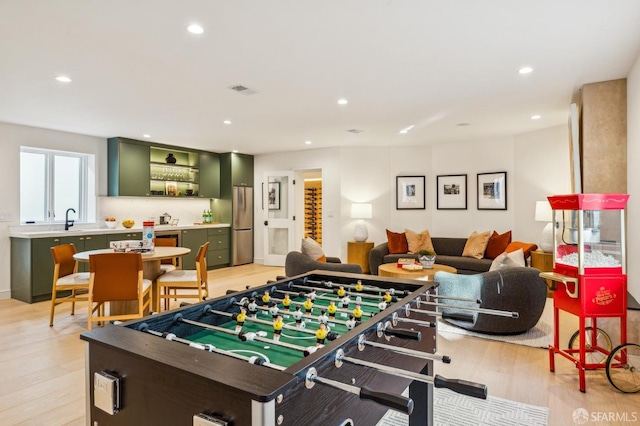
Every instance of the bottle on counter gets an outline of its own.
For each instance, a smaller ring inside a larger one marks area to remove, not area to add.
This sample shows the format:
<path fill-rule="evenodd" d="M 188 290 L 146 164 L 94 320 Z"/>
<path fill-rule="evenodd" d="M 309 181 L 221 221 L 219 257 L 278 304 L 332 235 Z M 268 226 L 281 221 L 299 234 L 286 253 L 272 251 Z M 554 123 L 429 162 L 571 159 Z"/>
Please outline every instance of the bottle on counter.
<path fill-rule="evenodd" d="M 209 209 L 207 213 L 208 221 L 207 223 L 211 223 L 213 222 L 213 218 L 212 211 Z"/>
<path fill-rule="evenodd" d="M 202 223 L 207 223 L 207 214 L 206 210 L 203 210 L 202 217 Z"/>

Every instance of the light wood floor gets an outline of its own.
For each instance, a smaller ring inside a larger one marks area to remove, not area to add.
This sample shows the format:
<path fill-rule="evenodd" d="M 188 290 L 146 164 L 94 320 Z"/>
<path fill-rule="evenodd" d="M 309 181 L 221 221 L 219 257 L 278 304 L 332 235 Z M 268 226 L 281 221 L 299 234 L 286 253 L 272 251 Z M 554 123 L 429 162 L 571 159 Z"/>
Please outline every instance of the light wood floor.
<path fill-rule="evenodd" d="M 78 336 L 86 327 L 85 305 L 81 304 L 75 316 L 70 315 L 70 303 L 57 307 L 54 327 L 48 327 L 49 302 L 27 304 L 14 300 L 0 300 L 0 425 L 85 425 L 84 344 Z M 587 393 L 579 393 L 577 372 L 572 363 L 557 357 L 555 373 L 549 372 L 548 354 L 546 350 L 470 337 L 446 335 L 439 336 L 439 353 L 452 356 L 452 364 L 436 364 L 436 373 L 449 378 L 458 378 L 486 384 L 490 395 L 534 405 L 550 408 L 549 425 L 573 425 L 572 412 L 581 407 L 590 412 L 601 412 L 640 420 L 640 394 L 621 394 L 608 383 L 604 370 L 587 372 Z M 209 271 L 212 296 L 223 295 L 227 289 L 242 289 L 246 286 L 256 286 L 283 274 L 283 269 L 253 265 Z M 587 424 L 631 424 L 631 422 L 601 421 Z M 637 324 L 635 316 L 632 323 Z"/>

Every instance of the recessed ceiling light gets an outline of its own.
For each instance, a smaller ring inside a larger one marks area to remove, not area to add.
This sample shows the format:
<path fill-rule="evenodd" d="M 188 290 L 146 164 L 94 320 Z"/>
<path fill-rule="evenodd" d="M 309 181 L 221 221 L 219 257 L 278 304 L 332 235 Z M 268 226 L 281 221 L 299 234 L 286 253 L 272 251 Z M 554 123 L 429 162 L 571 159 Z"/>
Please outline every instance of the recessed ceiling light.
<path fill-rule="evenodd" d="M 534 68 L 527 66 L 524 67 L 520 68 L 518 72 L 521 74 L 527 74 L 532 72 Z"/>
<path fill-rule="evenodd" d="M 149 138 L 152 136 L 149 134 L 143 134 L 143 137 L 145 138 Z"/>
<path fill-rule="evenodd" d="M 411 125 L 403 129 L 398 133 L 402 134 L 406 134 L 416 126 L 413 125 Z"/>
<path fill-rule="evenodd" d="M 340 105 L 344 105 L 348 104 L 348 100 L 343 98 L 339 99 L 337 103 Z"/>
<path fill-rule="evenodd" d="M 238 150 L 232 150 L 233 153 L 238 153 Z"/>
<path fill-rule="evenodd" d="M 187 29 L 190 33 L 195 34 L 202 34 L 204 31 L 203 27 L 197 24 L 193 24 L 189 26 L 188 25 Z"/>
<path fill-rule="evenodd" d="M 312 143 L 312 141 L 308 140 L 306 140 L 305 143 L 307 145 L 311 145 Z"/>
<path fill-rule="evenodd" d="M 537 120 L 541 118 L 541 116 L 539 115 L 532 115 L 531 118 L 533 120 Z"/>
<path fill-rule="evenodd" d="M 54 78 L 57 80 L 57 81 L 67 83 L 72 81 L 69 77 L 65 76 L 58 76 Z"/>
<path fill-rule="evenodd" d="M 224 120 L 223 123 L 228 125 L 233 123 L 229 120 Z"/>

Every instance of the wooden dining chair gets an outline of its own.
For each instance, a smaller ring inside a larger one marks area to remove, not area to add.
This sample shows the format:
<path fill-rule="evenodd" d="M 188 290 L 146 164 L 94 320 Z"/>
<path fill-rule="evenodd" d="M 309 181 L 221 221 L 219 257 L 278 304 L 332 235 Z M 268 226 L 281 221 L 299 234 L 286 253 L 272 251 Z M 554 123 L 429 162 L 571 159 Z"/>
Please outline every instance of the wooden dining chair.
<path fill-rule="evenodd" d="M 140 318 L 144 315 L 145 309 L 150 306 L 152 282 L 143 278 L 143 266 L 141 253 L 105 253 L 89 256 L 90 274 L 89 286 L 88 329 L 91 330 L 93 321 L 103 323 L 110 320 L 124 320 Z M 114 302 L 138 301 L 137 312 L 127 312 L 120 314 L 112 314 Z M 109 315 L 105 313 L 105 303 L 109 303 Z"/>
<path fill-rule="evenodd" d="M 89 288 L 89 273 L 77 273 L 78 264 L 73 255 L 78 252 L 73 244 L 61 244 L 50 248 L 54 261 L 54 274 L 53 278 L 52 291 L 50 315 L 50 326 L 53 326 L 55 307 L 59 304 L 67 302 L 72 302 L 71 315 L 75 314 L 75 302 L 88 300 L 87 295 Z M 58 292 L 65 292 L 63 296 L 58 296 Z"/>
<path fill-rule="evenodd" d="M 160 267 L 163 274 L 164 273 L 173 271 L 177 269 L 177 259 L 178 258 L 174 257 L 169 259 L 162 259 Z M 159 247 L 176 247 L 176 240 L 172 238 L 156 238 L 154 244 Z"/>
<path fill-rule="evenodd" d="M 156 299 L 156 305 L 160 307 L 160 301 L 164 298 L 165 305 L 165 309 L 168 309 L 170 298 L 192 298 L 197 297 L 200 302 L 209 295 L 206 257 L 209 244 L 208 241 L 200 247 L 196 256 L 196 270 L 176 270 L 163 274 L 156 279 L 157 286 Z M 189 289 L 197 291 L 194 293 L 186 293 L 182 290 L 189 290 Z M 175 294 L 170 294 L 173 289 Z M 176 292 L 180 289 L 180 293 Z"/>

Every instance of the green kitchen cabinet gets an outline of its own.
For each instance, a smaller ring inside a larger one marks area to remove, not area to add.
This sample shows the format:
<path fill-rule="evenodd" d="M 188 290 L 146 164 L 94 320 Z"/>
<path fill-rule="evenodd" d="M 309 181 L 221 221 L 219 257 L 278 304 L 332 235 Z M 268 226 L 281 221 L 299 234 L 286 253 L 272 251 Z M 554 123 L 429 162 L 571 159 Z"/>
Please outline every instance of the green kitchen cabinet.
<path fill-rule="evenodd" d="M 199 177 L 200 181 L 199 190 L 199 198 L 220 198 L 220 157 L 218 154 L 208 153 L 201 153 L 199 160 Z"/>
<path fill-rule="evenodd" d="M 191 250 L 191 252 L 182 257 L 182 269 L 189 270 L 195 269 L 195 261 L 197 253 L 201 245 L 207 242 L 207 228 L 203 229 L 188 229 L 182 231 L 182 246 Z"/>
<path fill-rule="evenodd" d="M 254 158 L 250 155 L 235 153 L 226 153 L 221 155 L 221 162 L 220 171 L 222 184 L 226 185 L 230 187 L 235 186 L 254 186 Z"/>
<path fill-rule="evenodd" d="M 209 248 L 207 255 L 207 263 L 208 269 L 214 269 L 222 267 L 229 266 L 230 262 L 230 228 L 225 227 L 223 228 L 209 228 L 207 234 L 208 234 Z"/>
<path fill-rule="evenodd" d="M 11 238 L 11 297 L 24 302 L 31 303 L 50 300 L 51 296 L 54 267 L 54 263 L 50 248 L 60 244 L 60 238 L 56 237 L 35 239 L 21 238 Z"/>
<path fill-rule="evenodd" d="M 150 146 L 144 142 L 119 137 L 108 139 L 108 196 L 150 196 Z"/>
<path fill-rule="evenodd" d="M 142 231 L 138 232 L 131 232 L 112 234 L 107 234 L 106 237 L 107 242 L 106 247 L 107 248 L 111 247 L 109 244 L 113 241 L 136 240 L 142 240 Z"/>

